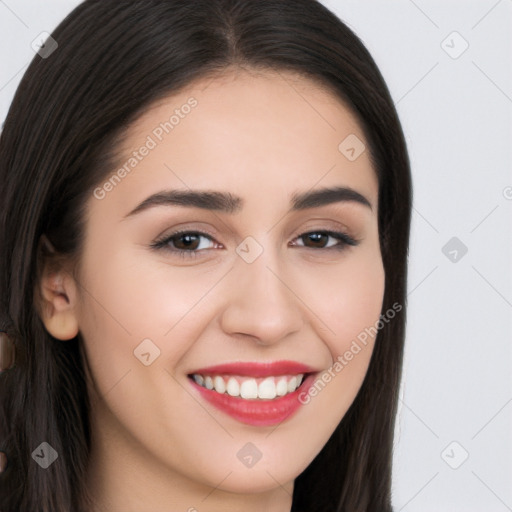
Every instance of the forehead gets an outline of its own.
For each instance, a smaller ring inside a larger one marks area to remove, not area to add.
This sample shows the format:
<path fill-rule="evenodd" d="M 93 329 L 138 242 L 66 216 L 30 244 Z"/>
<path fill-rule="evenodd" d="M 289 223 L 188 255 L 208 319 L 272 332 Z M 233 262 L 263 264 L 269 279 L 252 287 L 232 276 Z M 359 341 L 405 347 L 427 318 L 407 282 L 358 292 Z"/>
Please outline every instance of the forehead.
<path fill-rule="evenodd" d="M 126 135 L 127 143 L 123 145 L 126 150 L 143 136 L 154 131 L 159 125 L 171 121 L 174 141 L 178 140 L 180 133 L 187 136 L 193 135 L 181 121 L 192 114 L 194 129 L 198 138 L 206 128 L 212 128 L 210 135 L 214 137 L 228 133 L 231 137 L 245 133 L 253 135 L 260 134 L 265 141 L 265 134 L 275 134 L 280 131 L 282 137 L 292 133 L 304 136 L 305 141 L 318 142 L 313 132 L 317 132 L 321 136 L 328 130 L 341 135 L 346 132 L 357 134 L 363 139 L 362 129 L 350 109 L 343 100 L 321 84 L 288 71 L 235 69 L 222 74 L 199 79 L 178 92 L 156 101 L 128 128 Z M 191 109 L 187 105 L 193 101 L 197 104 Z M 240 127 L 245 131 L 240 133 Z"/>
<path fill-rule="evenodd" d="M 119 166 L 125 165 L 127 175 L 111 195 L 112 200 L 123 204 L 127 198 L 141 198 L 162 188 L 203 188 L 229 190 L 242 197 L 255 195 L 277 199 L 276 191 L 306 190 L 318 186 L 345 185 L 364 192 L 367 197 L 377 197 L 377 181 L 369 157 L 363 131 L 350 109 L 334 94 L 310 80 L 288 72 L 278 71 L 252 72 L 239 70 L 223 75 L 198 80 L 185 88 L 154 103 L 127 129 L 121 146 Z M 356 159 L 346 157 L 346 140 L 360 152 Z M 142 157 L 133 154 L 145 146 L 152 148 Z"/>

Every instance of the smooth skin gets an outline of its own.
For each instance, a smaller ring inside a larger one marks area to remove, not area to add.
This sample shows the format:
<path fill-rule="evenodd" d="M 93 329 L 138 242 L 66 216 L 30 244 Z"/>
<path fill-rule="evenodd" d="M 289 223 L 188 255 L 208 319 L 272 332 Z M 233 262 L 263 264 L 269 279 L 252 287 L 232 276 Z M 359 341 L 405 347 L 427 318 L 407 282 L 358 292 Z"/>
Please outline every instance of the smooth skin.
<path fill-rule="evenodd" d="M 193 96 L 199 103 L 102 199 L 88 199 L 85 245 L 76 280 L 66 266 L 55 272 L 48 266 L 40 282 L 43 299 L 40 314 L 48 332 L 65 343 L 81 333 L 89 369 L 93 444 L 87 483 L 101 512 L 207 512 L 285 512 L 291 509 L 294 480 L 320 451 L 352 403 L 364 379 L 375 343 L 373 338 L 328 384 L 293 416 L 277 426 L 258 427 L 239 422 L 203 400 L 186 375 L 198 368 L 226 362 L 294 360 L 326 372 L 364 329 L 376 324 L 381 312 L 385 281 L 378 236 L 378 182 L 367 150 L 351 162 L 337 147 L 351 133 L 365 141 L 361 126 L 339 99 L 313 82 L 287 72 L 234 70 L 214 79 L 199 81 L 153 105 L 129 128 L 122 146 L 121 166 L 173 112 Z M 243 209 L 230 213 L 173 205 L 158 206 L 127 216 L 140 203 L 153 193 L 169 189 L 223 191 L 243 198 Z M 367 198 L 372 208 L 351 200 L 290 212 L 292 194 L 337 186 L 349 187 Z M 188 246 L 180 235 L 161 249 L 151 248 L 151 244 L 179 229 L 207 232 Z M 144 339 L 150 339 L 161 354 L 147 367 L 133 353 Z M 249 236 L 264 250 L 251 264 L 244 260 L 235 250 Z M 243 464 L 236 453 L 250 441 L 261 453 L 261 459 L 251 468 Z M 360 242 L 355 246 L 346 245 L 331 236 L 312 238 L 302 235 L 327 231 L 342 231 Z M 196 257 L 178 255 L 192 245 Z"/>

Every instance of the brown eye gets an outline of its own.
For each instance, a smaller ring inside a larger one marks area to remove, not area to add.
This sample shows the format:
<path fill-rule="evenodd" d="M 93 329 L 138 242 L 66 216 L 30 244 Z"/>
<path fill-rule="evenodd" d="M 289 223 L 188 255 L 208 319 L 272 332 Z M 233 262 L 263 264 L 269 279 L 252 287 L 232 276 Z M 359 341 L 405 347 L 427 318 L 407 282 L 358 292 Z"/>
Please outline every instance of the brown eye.
<path fill-rule="evenodd" d="M 151 247 L 155 249 L 167 250 L 171 253 L 175 253 L 181 256 L 186 257 L 190 256 L 193 257 L 197 256 L 199 252 L 206 249 L 213 248 L 210 244 L 215 242 L 212 237 L 206 233 L 190 231 L 182 231 L 180 232 L 176 232 L 152 243 Z M 203 238 L 210 242 L 203 243 Z"/>
<path fill-rule="evenodd" d="M 342 232 L 324 231 L 316 231 L 303 234 L 296 238 L 304 242 L 300 245 L 307 248 L 320 249 L 335 249 L 340 250 L 349 245 L 354 246 L 358 244 L 358 242 L 348 235 Z M 328 245 L 330 239 L 338 240 L 338 243 L 332 243 Z"/>
<path fill-rule="evenodd" d="M 201 235 L 184 233 L 184 234 L 176 235 L 169 239 L 169 241 L 172 240 L 174 247 L 180 250 L 185 250 L 189 249 L 191 250 L 195 250 L 199 247 L 200 239 Z"/>
<path fill-rule="evenodd" d="M 304 242 L 304 245 L 308 247 L 319 248 L 324 248 L 330 237 L 324 233 L 312 233 L 301 236 L 301 238 Z M 307 245 L 310 241 L 312 245 Z"/>

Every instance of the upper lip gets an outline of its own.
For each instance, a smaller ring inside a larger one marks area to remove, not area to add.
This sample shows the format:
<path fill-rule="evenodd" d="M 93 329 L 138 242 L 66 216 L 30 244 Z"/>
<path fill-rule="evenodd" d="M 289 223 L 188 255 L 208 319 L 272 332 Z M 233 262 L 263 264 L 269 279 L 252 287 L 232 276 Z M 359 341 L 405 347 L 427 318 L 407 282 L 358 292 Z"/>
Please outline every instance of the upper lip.
<path fill-rule="evenodd" d="M 287 360 L 280 360 L 271 362 L 238 362 L 224 363 L 195 370 L 189 374 L 198 374 L 205 375 L 220 374 L 235 375 L 255 377 L 262 377 L 292 374 L 301 374 L 315 372 L 315 369 L 303 363 Z"/>

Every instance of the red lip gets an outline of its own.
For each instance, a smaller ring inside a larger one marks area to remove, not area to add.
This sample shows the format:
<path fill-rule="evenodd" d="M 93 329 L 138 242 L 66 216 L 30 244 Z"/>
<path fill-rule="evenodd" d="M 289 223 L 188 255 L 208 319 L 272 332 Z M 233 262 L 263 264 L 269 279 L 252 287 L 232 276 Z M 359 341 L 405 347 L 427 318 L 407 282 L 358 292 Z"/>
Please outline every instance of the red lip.
<path fill-rule="evenodd" d="M 290 374 L 311 373 L 317 370 L 305 364 L 287 360 L 279 361 L 262 363 L 258 362 L 240 362 L 226 363 L 208 367 L 201 368 L 189 373 L 194 374 L 209 375 L 218 374 L 248 376 L 256 378 L 261 377 L 274 376 Z"/>
<path fill-rule="evenodd" d="M 191 384 L 206 401 L 231 417 L 243 423 L 255 426 L 271 426 L 282 422 L 293 416 L 304 403 L 300 397 L 305 395 L 314 382 L 318 372 L 314 369 L 307 365 L 291 361 L 278 361 L 269 363 L 243 362 L 222 364 L 198 369 L 191 373 L 205 375 L 235 375 L 252 377 L 256 378 L 261 377 L 300 374 L 306 374 L 301 386 L 293 392 L 281 397 L 266 400 L 258 399 L 244 399 L 240 397 L 233 397 L 226 393 L 222 394 L 199 385 L 190 377 Z"/>

